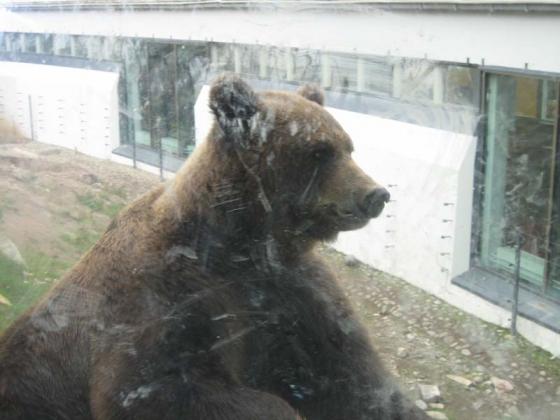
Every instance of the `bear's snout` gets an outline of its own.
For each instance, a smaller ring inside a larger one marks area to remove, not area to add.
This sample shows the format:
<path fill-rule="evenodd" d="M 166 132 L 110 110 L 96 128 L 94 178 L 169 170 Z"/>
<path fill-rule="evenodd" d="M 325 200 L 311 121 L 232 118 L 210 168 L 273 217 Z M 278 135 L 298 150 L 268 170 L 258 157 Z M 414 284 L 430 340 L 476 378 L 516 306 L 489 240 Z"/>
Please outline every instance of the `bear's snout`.
<path fill-rule="evenodd" d="M 360 209 L 367 217 L 372 218 L 379 216 L 382 211 L 384 207 L 385 203 L 389 202 L 390 198 L 390 194 L 385 188 L 381 187 L 376 187 L 365 195 L 363 199 L 359 205 Z"/>

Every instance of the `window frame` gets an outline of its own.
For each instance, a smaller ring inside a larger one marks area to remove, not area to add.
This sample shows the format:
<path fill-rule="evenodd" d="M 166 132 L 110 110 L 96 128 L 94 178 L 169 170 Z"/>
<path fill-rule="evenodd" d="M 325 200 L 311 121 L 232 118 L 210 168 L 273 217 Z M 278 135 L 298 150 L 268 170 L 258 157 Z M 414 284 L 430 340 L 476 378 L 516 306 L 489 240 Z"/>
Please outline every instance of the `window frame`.
<path fill-rule="evenodd" d="M 530 77 L 537 78 L 543 81 L 553 81 L 558 84 L 556 103 L 560 105 L 560 75 L 553 73 L 538 71 L 532 71 L 527 69 L 521 70 L 488 66 L 480 66 L 481 76 L 479 102 L 479 109 L 482 117 L 476 133 L 478 139 L 475 157 L 473 201 L 470 261 L 471 270 L 476 270 L 482 272 L 487 272 L 507 282 L 513 281 L 513 275 L 497 269 L 493 269 L 483 266 L 481 262 L 482 227 L 486 166 L 488 116 L 487 101 L 487 94 L 488 80 L 490 76 Z M 542 288 L 525 281 L 520 282 L 520 286 L 532 294 L 560 304 L 560 293 L 552 289 L 552 280 L 550 276 L 552 229 L 555 220 L 560 221 L 560 107 L 557 104 L 555 117 L 551 121 L 553 125 L 553 148 L 551 152 L 553 161 L 551 179 L 553 183 L 549 199 L 550 205 L 548 218 L 549 222 L 547 229 L 547 252 L 545 260 L 543 283 Z M 543 110 L 539 109 L 539 116 Z M 560 236 L 560 230 L 556 233 Z M 541 101 L 539 96 L 539 106 Z"/>

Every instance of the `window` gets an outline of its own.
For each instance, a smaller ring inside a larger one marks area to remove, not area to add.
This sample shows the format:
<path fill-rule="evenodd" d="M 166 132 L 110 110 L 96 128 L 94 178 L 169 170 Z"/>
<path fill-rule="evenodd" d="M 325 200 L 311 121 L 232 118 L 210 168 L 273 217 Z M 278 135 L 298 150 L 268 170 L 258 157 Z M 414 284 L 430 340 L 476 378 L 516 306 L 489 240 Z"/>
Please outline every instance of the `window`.
<path fill-rule="evenodd" d="M 558 94 L 558 82 L 539 78 L 492 74 L 487 79 L 486 103 L 488 116 L 486 136 L 486 156 L 480 258 L 482 266 L 503 272 L 513 273 L 515 249 L 519 234 L 521 237 L 521 278 L 549 295 L 553 286 L 558 287 L 558 263 L 555 226 L 552 218 L 558 211 L 558 202 L 555 190 L 558 180 L 555 153 L 558 143 L 555 113 Z"/>

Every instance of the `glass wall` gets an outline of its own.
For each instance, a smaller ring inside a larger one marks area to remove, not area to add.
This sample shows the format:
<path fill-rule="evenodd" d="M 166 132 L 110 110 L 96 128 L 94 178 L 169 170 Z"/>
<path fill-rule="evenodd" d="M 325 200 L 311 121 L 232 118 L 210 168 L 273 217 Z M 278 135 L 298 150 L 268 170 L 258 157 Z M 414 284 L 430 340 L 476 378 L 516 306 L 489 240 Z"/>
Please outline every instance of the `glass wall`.
<path fill-rule="evenodd" d="M 514 270 L 515 248 L 517 241 L 521 240 L 521 278 L 543 290 L 548 290 L 550 273 L 559 272 L 550 265 L 556 266 L 557 257 L 553 256 L 555 248 L 550 234 L 553 214 L 558 211 L 554 190 L 556 163 L 557 128 L 555 124 L 557 112 L 558 82 L 539 78 L 492 74 L 487 79 L 487 110 L 488 120 L 486 136 L 486 157 L 481 247 L 481 262 L 484 267 L 510 273 Z"/>
<path fill-rule="evenodd" d="M 474 133 L 479 117 L 480 71 L 473 67 L 386 56 L 386 57 L 273 46 L 92 36 L 63 34 L 41 34 L 3 33 L 2 51 L 11 53 L 11 59 L 33 60 L 33 54 L 37 62 L 105 69 L 111 64 L 111 69 L 120 73 L 119 92 L 120 114 L 120 147 L 114 152 L 148 164 L 175 170 L 180 164 L 182 159 L 190 154 L 195 145 L 194 105 L 201 87 L 223 71 L 236 72 L 259 88 L 295 89 L 299 84 L 309 82 L 319 84 L 326 90 L 330 106 L 444 130 L 469 134 Z"/>
<path fill-rule="evenodd" d="M 176 42 L 128 38 L 57 34 L 26 34 L 4 33 L 2 50 L 16 54 L 21 52 L 60 57 L 67 59 L 86 59 L 94 64 L 100 62 L 112 62 L 117 64 L 120 72 L 119 98 L 121 107 L 121 143 L 132 145 L 173 156 L 184 157 L 194 148 L 194 104 L 200 88 L 221 72 L 228 71 L 239 73 L 246 79 L 263 81 L 280 89 L 291 89 L 303 82 L 318 83 L 329 92 L 336 93 L 333 105 L 351 110 L 453 131 L 472 133 L 478 119 L 479 70 L 466 66 L 455 66 L 423 60 L 373 56 L 271 46 L 197 42 Z M 82 61 L 74 65 L 89 65 Z"/>

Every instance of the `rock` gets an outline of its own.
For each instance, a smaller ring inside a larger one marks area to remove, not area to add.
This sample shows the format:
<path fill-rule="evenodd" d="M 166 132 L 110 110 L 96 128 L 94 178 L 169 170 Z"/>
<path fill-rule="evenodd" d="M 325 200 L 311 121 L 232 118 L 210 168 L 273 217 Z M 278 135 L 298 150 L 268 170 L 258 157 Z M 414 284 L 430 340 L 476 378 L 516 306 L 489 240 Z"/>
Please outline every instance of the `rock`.
<path fill-rule="evenodd" d="M 431 418 L 441 420 L 448 420 L 448 418 L 444 413 L 437 411 L 426 411 L 426 414 Z"/>
<path fill-rule="evenodd" d="M 539 372 L 540 376 L 546 376 L 546 372 L 543 370 Z"/>
<path fill-rule="evenodd" d="M 478 400 L 472 404 L 474 410 L 478 410 L 484 405 L 484 401 L 480 400 Z"/>
<path fill-rule="evenodd" d="M 12 305 L 10 301 L 4 296 L 1 293 L 0 295 L 0 305 L 12 306 L 10 305 Z"/>
<path fill-rule="evenodd" d="M 441 401 L 441 394 L 438 386 L 434 385 L 423 384 L 419 384 L 418 387 L 422 399 L 426 402 L 437 402 Z"/>
<path fill-rule="evenodd" d="M 45 149 L 40 152 L 41 155 L 54 155 L 59 154 L 63 151 L 61 149 L 55 148 L 51 148 L 49 149 Z"/>
<path fill-rule="evenodd" d="M 0 234 L 0 254 L 4 255 L 4 256 L 18 265 L 25 266 L 25 262 L 23 258 L 16 245 L 8 238 Z"/>
<path fill-rule="evenodd" d="M 514 387 L 509 381 L 495 377 L 491 377 L 491 379 L 490 380 L 497 392 L 501 393 L 508 392 L 512 391 Z"/>
<path fill-rule="evenodd" d="M 0 150 L 0 159 L 5 159 L 15 164 L 20 161 L 25 159 L 30 160 L 35 160 L 39 158 L 37 154 L 29 151 L 18 148 L 14 148 L 9 150 Z"/>
<path fill-rule="evenodd" d="M 471 356 L 471 353 L 469 349 L 462 349 L 461 352 L 462 355 L 467 356 Z"/>
<path fill-rule="evenodd" d="M 387 305 L 383 305 L 380 310 L 380 315 L 384 316 L 389 314 L 390 313 L 390 309 Z"/>
<path fill-rule="evenodd" d="M 408 353 L 405 348 L 401 347 L 400 346 L 397 350 L 397 356 L 401 358 L 405 358 L 408 357 Z"/>
<path fill-rule="evenodd" d="M 415 403 L 416 406 L 422 410 L 427 410 L 428 406 L 423 400 L 416 400 Z"/>
<path fill-rule="evenodd" d="M 533 388 L 533 386 L 531 384 L 527 383 L 523 383 L 523 385 L 527 390 L 531 391 Z M 559 393 L 558 395 L 560 395 Z"/>
<path fill-rule="evenodd" d="M 87 184 L 91 185 L 94 184 L 99 183 L 100 180 L 99 179 L 95 174 L 90 173 L 86 173 L 81 176 L 82 181 Z"/>
<path fill-rule="evenodd" d="M 430 403 L 429 406 L 431 409 L 438 410 L 443 410 L 444 408 L 444 404 L 438 403 Z"/>
<path fill-rule="evenodd" d="M 355 267 L 359 265 L 359 260 L 355 257 L 351 255 L 346 255 L 344 259 L 346 266 L 351 267 Z"/>
<path fill-rule="evenodd" d="M 483 377 L 479 375 L 475 375 L 472 380 L 474 385 L 479 385 L 483 383 L 484 382 L 484 378 Z"/>
<path fill-rule="evenodd" d="M 513 406 L 507 409 L 507 413 L 511 415 L 511 416 L 515 418 L 519 418 L 520 417 L 520 413 L 517 407 L 515 406 Z"/>
<path fill-rule="evenodd" d="M 559 386 L 556 391 L 556 395 L 559 396 L 560 396 L 560 386 Z"/>
<path fill-rule="evenodd" d="M 474 385 L 472 381 L 466 378 L 456 375 L 447 375 L 447 378 L 451 379 L 451 380 L 460 384 L 468 388 Z"/>

